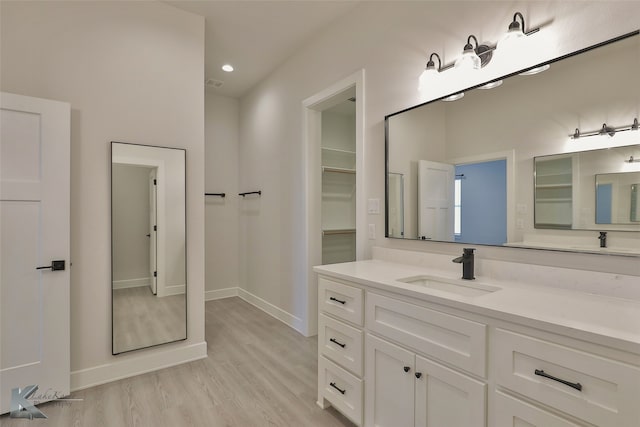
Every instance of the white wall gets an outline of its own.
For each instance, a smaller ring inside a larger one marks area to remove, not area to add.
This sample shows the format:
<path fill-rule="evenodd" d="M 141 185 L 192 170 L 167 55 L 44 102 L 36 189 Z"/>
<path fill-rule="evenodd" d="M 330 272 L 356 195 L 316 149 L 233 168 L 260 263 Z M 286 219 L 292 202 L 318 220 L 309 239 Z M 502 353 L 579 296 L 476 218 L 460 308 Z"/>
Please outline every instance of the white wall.
<path fill-rule="evenodd" d="M 244 190 L 263 189 L 263 197 L 240 217 L 242 266 L 241 286 L 290 314 L 302 318 L 307 315 L 304 297 L 306 273 L 299 267 L 302 249 L 299 237 L 304 231 L 303 177 L 301 137 L 301 101 L 362 68 L 366 70 L 365 101 L 365 198 L 384 198 L 384 116 L 388 114 L 511 71 L 582 48 L 640 27 L 639 3 L 635 2 L 487 2 L 434 2 L 363 2 L 321 34 L 276 70 L 242 99 L 240 107 L 240 188 Z M 473 80 L 444 73 L 439 84 L 421 96 L 417 91 L 418 78 L 431 52 L 438 52 L 447 64 L 457 58 L 469 34 L 473 33 L 481 40 L 495 42 L 507 28 L 515 11 L 521 11 L 531 26 L 545 25 L 539 35 L 546 37 L 546 44 L 535 55 L 504 66 L 498 71 L 482 72 Z M 568 254 L 520 249 L 483 247 L 478 253 L 479 257 L 616 272 L 640 275 L 637 259 L 580 254 Z M 428 242 L 388 240 L 384 238 L 384 215 L 368 215 L 368 222 L 374 224 L 378 232 L 365 254 L 370 257 L 370 246 L 377 245 L 431 252 L 458 254 L 459 245 Z"/>
<path fill-rule="evenodd" d="M 1 86 L 4 91 L 71 102 L 71 281 L 71 355 L 72 389 L 90 385 L 175 363 L 206 354 L 204 339 L 204 74 L 204 19 L 157 2 L 1 2 Z M 187 150 L 187 213 L 188 341 L 115 357 L 111 355 L 110 237 L 109 148 L 112 140 L 152 145 L 183 148 Z"/>
<path fill-rule="evenodd" d="M 225 198 L 210 196 L 205 198 L 205 230 L 206 236 L 205 259 L 205 290 L 207 299 L 227 295 L 216 291 L 239 286 L 239 226 L 238 213 L 240 198 L 238 194 L 238 180 L 240 171 L 238 167 L 239 103 L 237 99 L 216 95 L 211 89 L 207 89 L 205 99 L 205 191 L 213 193 L 227 193 Z"/>

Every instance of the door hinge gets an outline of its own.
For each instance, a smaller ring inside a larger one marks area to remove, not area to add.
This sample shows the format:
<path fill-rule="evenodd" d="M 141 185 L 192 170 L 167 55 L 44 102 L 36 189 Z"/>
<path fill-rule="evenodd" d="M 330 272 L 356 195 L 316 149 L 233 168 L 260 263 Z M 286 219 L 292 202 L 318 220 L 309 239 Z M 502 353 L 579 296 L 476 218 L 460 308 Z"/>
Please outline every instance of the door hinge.
<path fill-rule="evenodd" d="M 156 277 L 157 277 L 157 271 L 154 271 L 153 276 Z"/>
<path fill-rule="evenodd" d="M 154 225 L 154 226 L 153 230 L 156 231 L 157 231 L 157 225 Z"/>
<path fill-rule="evenodd" d="M 155 185 L 157 185 L 157 181 L 155 178 L 153 181 L 154 186 Z"/>

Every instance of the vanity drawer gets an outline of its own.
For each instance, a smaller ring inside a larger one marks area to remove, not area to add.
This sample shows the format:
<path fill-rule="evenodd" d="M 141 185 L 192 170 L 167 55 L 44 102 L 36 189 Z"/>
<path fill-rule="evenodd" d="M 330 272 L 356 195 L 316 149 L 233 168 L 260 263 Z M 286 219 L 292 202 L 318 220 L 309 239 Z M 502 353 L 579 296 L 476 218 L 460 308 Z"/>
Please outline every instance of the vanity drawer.
<path fill-rule="evenodd" d="M 486 377 L 486 325 L 459 317 L 376 294 L 369 292 L 367 296 L 366 313 L 366 324 L 368 329 L 417 350 L 423 354 L 431 356 L 482 377 Z"/>
<path fill-rule="evenodd" d="M 362 331 L 347 325 L 320 313 L 319 321 L 318 343 L 321 353 L 325 356 L 357 375 L 362 377 L 363 359 L 363 335 Z"/>
<path fill-rule="evenodd" d="M 494 427 L 512 427 L 516 426 L 529 427 L 582 427 L 579 425 L 545 411 L 538 407 L 497 391 L 495 394 L 495 406 Z"/>
<path fill-rule="evenodd" d="M 358 288 L 330 280 L 323 277 L 319 277 L 318 284 L 320 310 L 358 325 L 362 326 L 363 320 L 363 290 Z"/>
<path fill-rule="evenodd" d="M 363 399 L 363 382 L 359 379 L 329 360 L 324 357 L 320 357 L 318 362 L 319 364 L 319 376 L 318 381 L 322 385 L 321 390 L 322 395 L 326 399 L 337 409 L 357 425 L 362 425 Z"/>
<path fill-rule="evenodd" d="M 496 328 L 494 343 L 494 368 L 497 384 L 510 389 L 552 407 L 598 426 L 635 427 L 640 426 L 640 407 L 638 399 L 640 395 L 640 369 L 606 358 L 535 338 Z"/>

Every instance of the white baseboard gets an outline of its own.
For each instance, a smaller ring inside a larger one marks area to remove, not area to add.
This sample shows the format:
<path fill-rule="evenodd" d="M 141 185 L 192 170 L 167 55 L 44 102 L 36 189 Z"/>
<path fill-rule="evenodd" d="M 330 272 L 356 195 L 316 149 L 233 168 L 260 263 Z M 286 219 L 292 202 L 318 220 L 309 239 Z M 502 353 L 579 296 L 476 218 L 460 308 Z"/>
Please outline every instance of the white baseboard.
<path fill-rule="evenodd" d="M 114 281 L 112 285 L 114 290 L 117 289 L 124 289 L 138 287 L 149 286 L 150 277 L 146 277 L 142 278 L 130 279 Z"/>
<path fill-rule="evenodd" d="M 304 330 L 305 326 L 303 320 L 294 316 L 259 297 L 254 295 L 242 288 L 238 288 L 238 296 L 247 302 L 253 305 L 286 324 L 302 334 L 306 335 Z"/>
<path fill-rule="evenodd" d="M 238 292 L 239 288 L 237 287 L 231 287 L 229 288 L 219 289 L 215 290 L 205 291 L 205 301 L 215 300 L 220 299 L 238 296 Z"/>
<path fill-rule="evenodd" d="M 119 360 L 116 359 L 111 363 L 76 371 L 71 372 L 71 391 L 76 391 L 118 380 L 162 369 L 181 364 L 205 358 L 207 357 L 207 342 L 203 342 L 186 346 L 181 346 L 147 354 L 142 354 L 138 357 L 129 357 Z"/>
<path fill-rule="evenodd" d="M 165 292 L 164 296 L 168 296 L 184 294 L 185 292 L 186 286 L 183 284 L 179 285 L 165 286 Z"/>

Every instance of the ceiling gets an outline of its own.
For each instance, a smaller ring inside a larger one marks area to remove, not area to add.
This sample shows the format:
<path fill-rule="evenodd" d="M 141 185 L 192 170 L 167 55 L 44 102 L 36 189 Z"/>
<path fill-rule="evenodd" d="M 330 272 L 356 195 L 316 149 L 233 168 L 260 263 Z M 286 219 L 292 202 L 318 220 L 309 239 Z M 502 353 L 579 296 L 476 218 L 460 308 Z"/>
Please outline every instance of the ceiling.
<path fill-rule="evenodd" d="M 218 87 L 207 86 L 207 90 L 231 97 L 240 97 L 274 70 L 332 22 L 358 5 L 356 1 L 316 1 L 312 0 L 280 1 L 209 0 L 205 1 L 175 0 L 165 2 L 175 7 L 205 17 L 205 80 L 211 79 L 223 82 L 222 86 Z M 236 69 L 230 73 L 222 71 L 221 66 L 228 63 Z"/>

